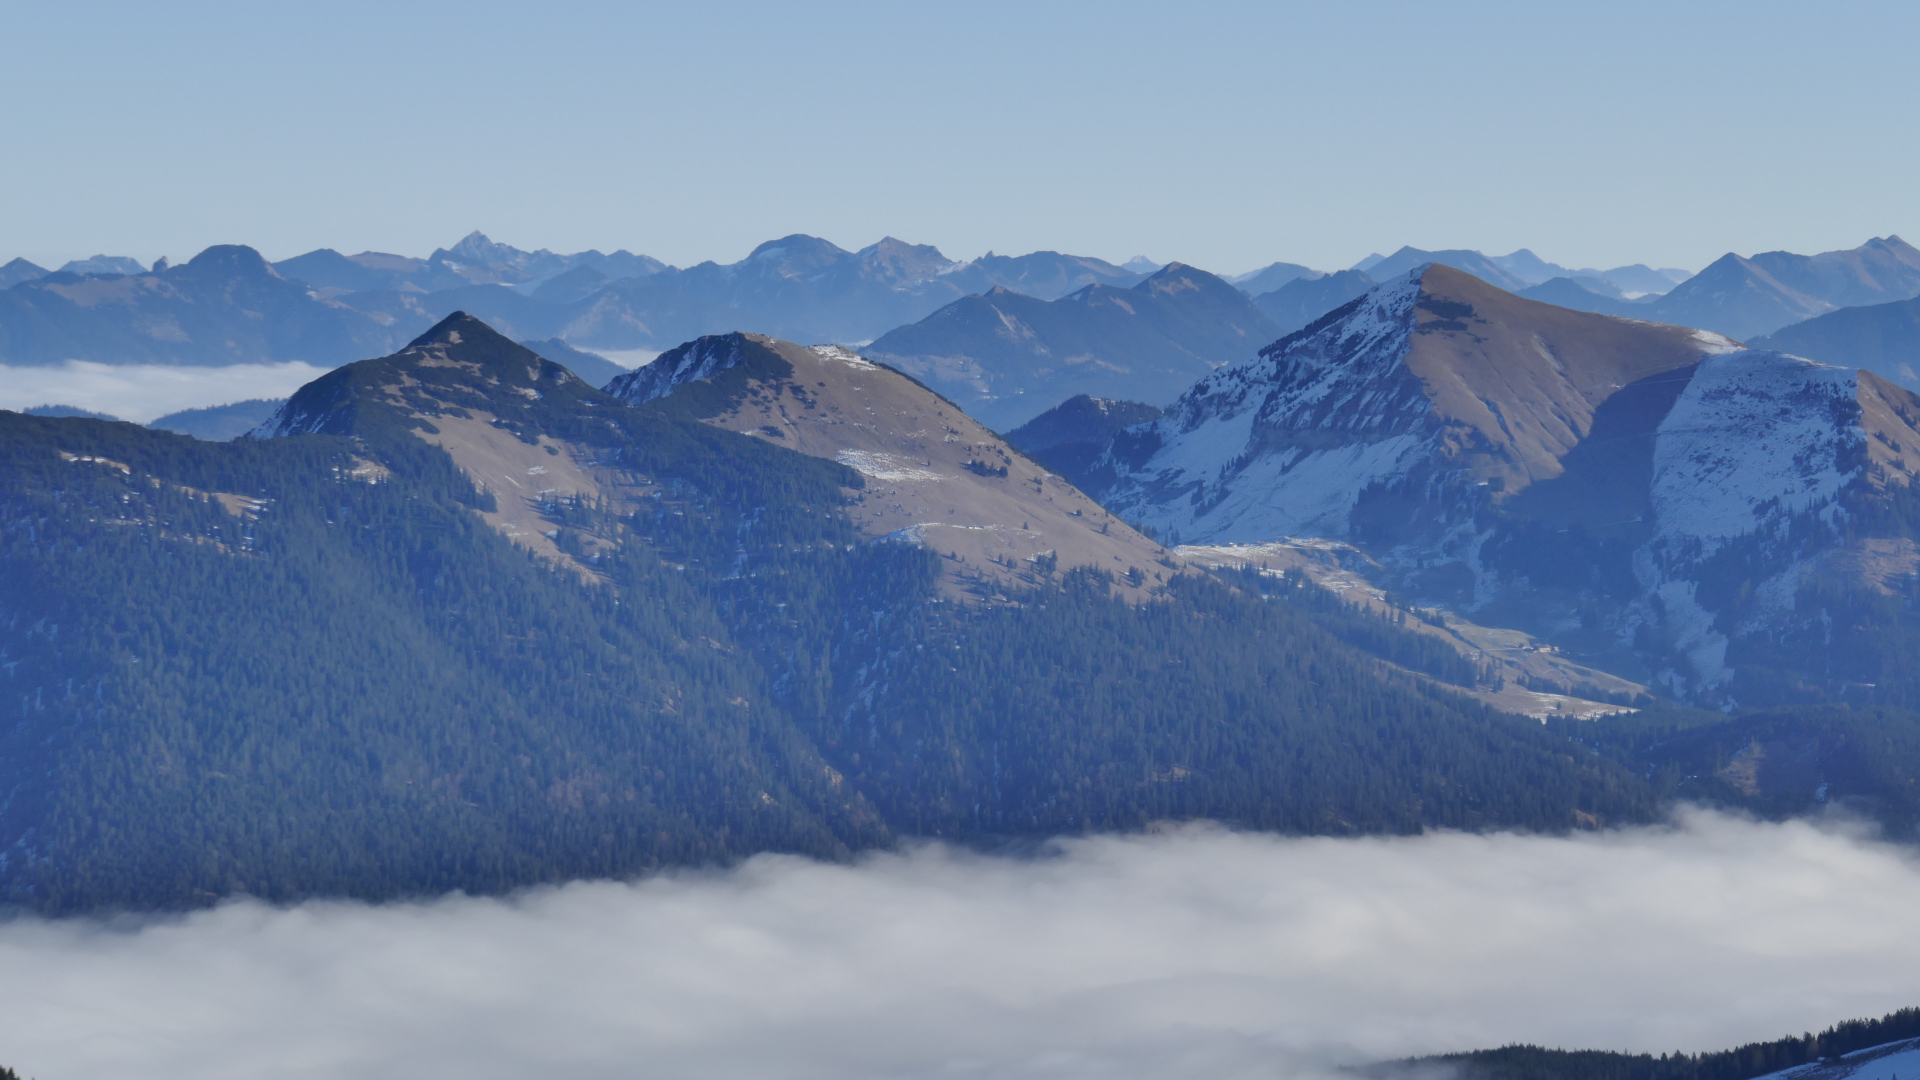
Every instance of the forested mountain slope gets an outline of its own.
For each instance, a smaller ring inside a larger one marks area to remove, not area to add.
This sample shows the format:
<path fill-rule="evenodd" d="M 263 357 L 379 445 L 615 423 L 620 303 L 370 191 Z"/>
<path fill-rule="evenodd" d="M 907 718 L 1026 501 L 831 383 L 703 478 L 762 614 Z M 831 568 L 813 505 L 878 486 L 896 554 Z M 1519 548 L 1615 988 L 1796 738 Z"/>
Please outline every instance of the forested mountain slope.
<path fill-rule="evenodd" d="M 259 438 L 217 444 L 115 422 L 0 415 L 0 672 L 10 716 L 0 742 L 0 896 L 40 910 L 192 906 L 224 895 L 385 897 L 607 875 L 785 849 L 832 857 L 915 833 L 985 841 L 1205 815 L 1253 827 L 1332 833 L 1514 825 L 1541 829 L 1650 818 L 1658 796 L 1630 770 L 1541 726 L 1471 705 L 1350 643 L 1398 640 L 1386 621 L 1361 635 L 1283 594 L 1266 599 L 1199 575 L 1172 579 L 1153 600 L 1130 600 L 1110 573 L 1060 570 L 994 604 L 943 602 L 938 556 L 917 545 L 868 541 L 853 514 L 878 477 L 691 418 L 678 395 L 630 407 L 470 320 L 457 319 L 393 356 L 343 367 L 298 392 Z"/>
<path fill-rule="evenodd" d="M 1762 1077 L 1778 1080 L 1891 1080 L 1920 1071 L 1920 1009 L 1907 1008 L 1874 1020 L 1848 1020 L 1816 1035 L 1808 1033 L 1716 1052 L 1650 1055 L 1598 1050 L 1571 1051 L 1520 1045 L 1392 1063 L 1364 1070 L 1378 1078 L 1431 1075 L 1438 1069 L 1462 1080 L 1757 1080 Z"/>
<path fill-rule="evenodd" d="M 1008 442 L 1078 486 L 1088 482 L 1090 468 L 1122 429 L 1157 419 L 1163 410 L 1144 403 L 1077 395 L 1006 434 Z"/>

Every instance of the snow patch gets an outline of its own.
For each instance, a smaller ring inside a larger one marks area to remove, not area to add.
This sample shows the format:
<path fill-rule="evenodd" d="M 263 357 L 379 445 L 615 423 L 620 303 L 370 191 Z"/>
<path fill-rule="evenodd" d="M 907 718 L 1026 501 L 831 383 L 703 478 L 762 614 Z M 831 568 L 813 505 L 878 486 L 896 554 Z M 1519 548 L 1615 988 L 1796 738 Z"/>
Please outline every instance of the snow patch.
<path fill-rule="evenodd" d="M 836 455 L 836 460 L 871 478 L 893 482 L 906 481 L 938 481 L 950 478 L 921 466 L 916 462 L 896 455 L 850 449 L 839 451 Z"/>
<path fill-rule="evenodd" d="M 808 348 L 823 361 L 837 362 L 859 370 L 879 370 L 876 365 L 848 349 L 833 345 L 816 345 Z"/>
<path fill-rule="evenodd" d="M 1725 335 L 1707 330 L 1694 329 L 1691 334 L 1695 342 L 1710 355 L 1724 355 L 1745 350 L 1745 346 Z"/>

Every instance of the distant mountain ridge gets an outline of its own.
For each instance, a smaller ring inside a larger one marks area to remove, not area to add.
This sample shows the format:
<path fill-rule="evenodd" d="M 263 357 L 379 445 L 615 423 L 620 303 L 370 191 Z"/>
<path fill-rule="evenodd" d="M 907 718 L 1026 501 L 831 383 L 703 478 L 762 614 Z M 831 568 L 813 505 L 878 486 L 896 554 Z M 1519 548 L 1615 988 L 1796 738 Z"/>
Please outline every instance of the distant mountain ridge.
<path fill-rule="evenodd" d="M 1076 486 L 1085 486 L 1092 477 L 1092 467 L 1122 430 L 1158 419 L 1164 410 L 1145 403 L 1077 395 L 1006 434 L 1007 441 L 1038 462 L 1064 476 Z"/>
<path fill-rule="evenodd" d="M 1608 295 L 1577 278 L 1563 277 L 1520 291 L 1521 295 L 1580 310 L 1701 327 L 1746 340 L 1845 308 L 1904 300 L 1920 295 L 1920 252 L 1896 236 L 1871 239 L 1857 248 L 1806 256 L 1774 251 L 1747 257 L 1729 253 L 1663 295 L 1629 299 Z"/>
<path fill-rule="evenodd" d="M 77 359 L 117 364 L 140 363 L 206 365 L 297 360 L 329 364 L 388 349 L 392 333 L 354 308 L 313 296 L 305 285 L 282 278 L 251 248 L 225 244 L 207 249 L 186 263 L 133 275 L 80 276 L 63 270 L 0 290 L 0 363 L 42 365 Z"/>
<path fill-rule="evenodd" d="M 657 351 L 701 335 L 745 329 L 812 341 L 863 341 L 925 315 L 964 295 L 1002 287 L 1052 299 L 1094 283 L 1132 286 L 1146 276 L 1096 259 L 1042 252 L 1015 257 L 990 254 L 965 263 L 948 260 L 934 248 L 887 239 L 856 252 L 798 234 L 760 245 L 738 264 L 705 263 L 682 270 L 630 252 L 526 252 L 475 233 L 425 259 L 375 252 L 349 256 L 324 248 L 269 265 L 250 248 L 231 244 L 209 249 L 183 267 L 159 262 L 149 271 L 130 260 L 101 258 L 52 273 L 18 258 L 0 272 L 0 364 L 46 365 L 74 359 L 106 363 L 217 364 L 295 360 L 329 366 L 398 348 L 455 310 L 472 310 L 522 340 L 564 341 L 570 348 Z M 217 287 L 206 277 L 215 263 L 222 267 Z"/>
<path fill-rule="evenodd" d="M 1825 363 L 1863 367 L 1909 390 L 1920 391 L 1920 297 L 1908 300 L 1841 309 L 1784 327 L 1753 342 L 1754 346 L 1789 353 Z"/>
<path fill-rule="evenodd" d="M 1001 288 L 961 299 L 915 323 L 886 333 L 864 351 L 929 383 L 996 430 L 1012 429 L 1076 394 L 1116 395 L 1147 402 L 1169 400 L 1199 376 L 1243 356 L 1279 335 L 1279 328 L 1243 293 L 1216 276 L 1175 262 L 1128 289 L 1096 284 L 1051 302 Z"/>
<path fill-rule="evenodd" d="M 1273 321 L 1276 330 L 1283 335 L 1299 330 L 1323 315 L 1363 295 L 1375 287 L 1377 281 L 1365 271 L 1344 270 L 1315 277 L 1300 277 L 1287 282 L 1276 290 L 1254 296 L 1253 303 Z"/>

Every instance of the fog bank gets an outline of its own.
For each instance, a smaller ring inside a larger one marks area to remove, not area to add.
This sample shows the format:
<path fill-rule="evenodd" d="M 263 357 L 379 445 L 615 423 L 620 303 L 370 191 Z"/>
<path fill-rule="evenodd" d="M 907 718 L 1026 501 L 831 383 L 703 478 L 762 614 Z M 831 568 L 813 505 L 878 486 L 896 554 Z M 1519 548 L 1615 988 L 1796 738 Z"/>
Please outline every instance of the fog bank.
<path fill-rule="evenodd" d="M 173 412 L 246 400 L 282 398 L 331 369 L 300 362 L 202 367 L 162 365 L 112 365 L 72 359 L 57 367 L 0 367 L 0 409 L 19 410 L 45 404 L 70 405 L 142 424 Z"/>
<path fill-rule="evenodd" d="M 841 866 L 762 856 L 735 870 L 533 890 L 508 899 L 451 898 L 420 904 L 313 903 L 283 910 L 243 901 L 186 917 L 139 921 L 17 919 L 0 926 L 0 1061 L 45 1080 L 459 1077 L 470 1080 L 572 1077 L 839 1078 L 916 1077 L 1234 1078 L 1312 1075 L 1330 1063 L 1521 1042 L 1627 1049 L 1712 1049 L 1920 1003 L 1920 868 L 1907 852 L 1838 827 L 1763 824 L 1690 811 L 1669 827 L 1568 838 L 1443 834 L 1401 839 L 1289 839 L 1204 828 L 1063 842 L 1038 861 L 981 857 L 935 846 Z"/>

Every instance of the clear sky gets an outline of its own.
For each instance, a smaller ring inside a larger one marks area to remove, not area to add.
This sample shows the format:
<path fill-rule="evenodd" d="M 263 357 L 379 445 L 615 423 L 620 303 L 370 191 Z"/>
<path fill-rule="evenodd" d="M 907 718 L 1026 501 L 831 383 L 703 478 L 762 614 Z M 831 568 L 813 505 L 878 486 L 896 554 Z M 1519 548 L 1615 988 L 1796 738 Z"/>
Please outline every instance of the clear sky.
<path fill-rule="evenodd" d="M 1564 264 L 1700 266 L 1727 250 L 1824 250 L 1897 231 L 1919 242 L 1920 5 L 1908 3 L 1058 3 L 835 4 L 623 3 L 0 3 L 0 262 L 19 254 L 46 265 L 99 252 L 181 260 L 213 242 L 244 242 L 278 259 L 320 246 L 425 254 L 476 228 L 520 247 L 632 249 L 678 264 L 740 258 L 758 242 L 798 230 L 854 248 L 890 234 L 962 257 L 1050 248 L 1118 260 L 1139 254 L 1233 273 L 1282 259 L 1333 269 L 1404 244 L 1506 251 L 1523 245 Z"/>

